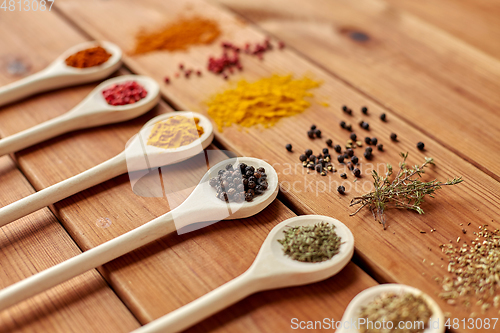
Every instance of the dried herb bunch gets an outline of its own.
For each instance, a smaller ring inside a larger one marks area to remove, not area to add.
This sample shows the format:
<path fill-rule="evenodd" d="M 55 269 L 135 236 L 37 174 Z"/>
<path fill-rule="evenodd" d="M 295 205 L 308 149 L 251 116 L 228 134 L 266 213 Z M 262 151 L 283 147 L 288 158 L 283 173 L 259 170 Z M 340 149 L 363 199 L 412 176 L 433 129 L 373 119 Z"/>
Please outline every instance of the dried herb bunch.
<path fill-rule="evenodd" d="M 370 333 L 381 332 L 388 333 L 392 332 L 407 333 L 418 333 L 423 332 L 433 314 L 423 297 L 419 295 L 414 295 L 410 293 L 397 294 L 389 292 L 380 295 L 367 305 L 361 308 L 360 318 L 366 318 L 368 322 L 376 323 L 377 322 L 392 322 L 392 326 L 385 324 L 383 329 L 376 329 L 373 324 L 368 324 L 360 325 L 360 333 Z M 415 327 L 399 329 L 399 322 L 407 323 L 408 322 L 416 323 Z"/>
<path fill-rule="evenodd" d="M 439 294 L 439 297 L 446 300 L 450 304 L 457 304 L 461 300 L 466 307 L 473 305 L 478 305 L 483 313 L 489 309 L 492 304 L 497 310 L 500 306 L 500 231 L 497 229 L 490 231 L 485 224 L 484 226 L 479 226 L 479 233 L 473 232 L 477 236 L 469 245 L 465 243 L 461 245 L 444 244 L 440 246 L 442 250 L 448 257 L 448 270 L 452 275 L 446 277 L 441 281 L 443 292 Z M 474 303 L 471 297 L 475 298 L 478 301 Z M 472 312 L 471 317 L 474 316 Z"/>
<path fill-rule="evenodd" d="M 335 226 L 324 222 L 313 225 L 291 227 L 283 231 L 286 237 L 277 241 L 283 245 L 283 252 L 290 257 L 295 260 L 303 262 L 319 262 L 329 260 L 335 255 L 339 253 L 341 243 L 341 239 L 335 232 Z"/>
<path fill-rule="evenodd" d="M 351 201 L 350 206 L 361 205 L 351 216 L 359 212 L 363 207 L 368 206 L 374 216 L 383 226 L 386 230 L 386 225 L 385 210 L 389 208 L 395 208 L 415 210 L 420 214 L 425 213 L 420 206 L 424 201 L 424 196 L 429 195 L 432 199 L 435 191 L 446 185 L 454 185 L 463 181 L 461 177 L 443 182 L 435 180 L 428 182 L 424 182 L 420 180 L 421 176 L 426 171 L 423 169 L 434 162 L 432 158 L 425 158 L 425 162 L 420 166 L 416 165 L 412 167 L 408 168 L 406 161 L 409 153 L 401 153 L 403 160 L 399 165 L 400 168 L 392 181 L 389 179 L 393 173 L 392 165 L 387 164 L 387 171 L 384 177 L 379 176 L 377 172 L 373 170 L 372 174 L 375 190 L 362 196 L 356 197 Z"/>

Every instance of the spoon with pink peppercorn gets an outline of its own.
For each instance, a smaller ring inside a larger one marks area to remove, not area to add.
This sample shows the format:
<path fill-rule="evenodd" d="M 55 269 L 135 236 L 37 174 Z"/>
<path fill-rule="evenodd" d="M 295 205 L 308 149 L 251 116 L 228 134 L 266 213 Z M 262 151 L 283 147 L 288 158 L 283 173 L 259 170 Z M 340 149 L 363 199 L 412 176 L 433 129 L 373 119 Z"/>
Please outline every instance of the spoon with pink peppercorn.
<path fill-rule="evenodd" d="M 0 140 L 0 156 L 18 151 L 44 141 L 75 130 L 124 121 L 138 117 L 153 108 L 159 102 L 159 86 L 156 81 L 146 76 L 130 75 L 125 75 L 107 80 L 99 85 L 81 102 L 69 111 L 62 115 L 30 128 Z"/>

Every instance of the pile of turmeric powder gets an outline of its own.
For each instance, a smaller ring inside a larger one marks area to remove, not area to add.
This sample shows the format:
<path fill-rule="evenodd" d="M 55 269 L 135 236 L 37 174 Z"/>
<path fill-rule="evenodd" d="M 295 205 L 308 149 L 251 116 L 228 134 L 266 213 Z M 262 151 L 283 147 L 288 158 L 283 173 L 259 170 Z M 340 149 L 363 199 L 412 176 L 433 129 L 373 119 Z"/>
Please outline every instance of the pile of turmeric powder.
<path fill-rule="evenodd" d="M 210 44 L 218 38 L 221 33 L 218 23 L 212 20 L 196 16 L 191 18 L 183 18 L 175 22 L 170 24 L 159 30 L 154 32 L 148 32 L 142 31 L 137 34 L 136 39 L 136 44 L 134 54 L 140 54 L 158 50 L 165 50 L 169 51 L 186 50 L 189 46 L 197 44 Z"/>
<path fill-rule="evenodd" d="M 215 121 L 220 132 L 223 127 L 231 126 L 233 124 L 238 124 L 245 127 L 249 127 L 258 124 L 267 127 L 272 126 L 282 118 L 295 115 L 301 113 L 310 106 L 310 102 L 305 98 L 314 96 L 308 90 L 319 87 L 321 83 L 306 77 L 299 79 L 293 79 L 292 75 L 284 76 L 274 75 L 270 77 L 261 79 L 252 83 L 242 80 L 238 82 L 236 88 L 227 90 L 214 96 L 207 102 L 208 108 L 208 115 Z"/>
<path fill-rule="evenodd" d="M 147 144 L 153 146 L 166 149 L 178 148 L 190 144 L 199 138 L 204 132 L 203 128 L 199 124 L 199 118 L 189 118 L 182 116 L 174 116 L 159 122 L 154 125 L 149 137 Z"/>

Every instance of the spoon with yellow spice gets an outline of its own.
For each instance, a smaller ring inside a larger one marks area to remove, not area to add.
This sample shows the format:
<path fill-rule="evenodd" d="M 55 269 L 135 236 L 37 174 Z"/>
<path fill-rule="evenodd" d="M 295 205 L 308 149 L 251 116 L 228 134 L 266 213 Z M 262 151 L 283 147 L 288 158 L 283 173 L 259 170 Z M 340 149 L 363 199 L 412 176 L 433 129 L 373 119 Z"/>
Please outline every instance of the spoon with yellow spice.
<path fill-rule="evenodd" d="M 192 112 L 172 112 L 155 117 L 143 126 L 139 133 L 134 136 L 128 143 L 124 151 L 115 157 L 84 172 L 39 191 L 27 197 L 6 206 L 0 209 L 0 227 L 49 205 L 122 174 L 135 171 L 155 168 L 183 161 L 203 151 L 213 140 L 213 128 L 211 123 L 207 118 L 200 114 Z"/>

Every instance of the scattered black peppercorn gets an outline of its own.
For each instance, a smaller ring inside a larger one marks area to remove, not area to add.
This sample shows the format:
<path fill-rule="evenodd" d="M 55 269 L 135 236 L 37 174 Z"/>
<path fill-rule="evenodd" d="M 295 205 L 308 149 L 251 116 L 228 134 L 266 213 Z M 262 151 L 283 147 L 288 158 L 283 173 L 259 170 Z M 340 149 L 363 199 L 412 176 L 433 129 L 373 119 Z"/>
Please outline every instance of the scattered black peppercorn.
<path fill-rule="evenodd" d="M 328 148 L 323 148 L 322 152 L 324 153 L 322 154 L 328 154 L 329 152 Z"/>
<path fill-rule="evenodd" d="M 397 141 L 397 134 L 393 133 L 392 132 L 390 136 L 391 140 L 396 141 Z"/>
<path fill-rule="evenodd" d="M 383 151 L 384 149 L 383 148 L 383 144 L 379 144 L 378 143 L 377 148 L 379 151 Z"/>
<path fill-rule="evenodd" d="M 368 147 L 364 150 L 367 152 L 373 153 L 371 152 L 373 151 L 372 147 Z"/>
<path fill-rule="evenodd" d="M 345 121 L 341 121 L 340 124 L 340 125 L 342 128 L 346 128 L 346 122 Z"/>
<path fill-rule="evenodd" d="M 364 123 L 360 126 L 364 129 L 367 130 L 369 130 L 369 123 L 365 122 L 363 122 Z"/>
<path fill-rule="evenodd" d="M 332 147 L 333 141 L 331 139 L 327 139 L 326 142 L 326 144 L 330 147 Z"/>
<path fill-rule="evenodd" d="M 307 149 L 305 152 L 305 154 L 308 158 L 313 153 L 311 149 Z"/>
<path fill-rule="evenodd" d="M 347 112 L 348 108 L 346 105 L 343 105 L 342 107 L 342 111 Z"/>
<path fill-rule="evenodd" d="M 343 186 L 338 186 L 337 190 L 340 194 L 344 194 L 345 192 L 345 187 Z"/>
<path fill-rule="evenodd" d="M 379 140 L 375 137 L 374 136 L 371 140 L 371 141 L 373 145 L 377 145 L 378 141 Z"/>
<path fill-rule="evenodd" d="M 337 153 L 340 153 L 341 151 L 341 146 L 337 144 L 334 148 Z"/>
<path fill-rule="evenodd" d="M 358 164 L 359 160 L 357 156 L 353 156 L 351 159 L 351 162 L 355 164 Z"/>
<path fill-rule="evenodd" d="M 383 112 L 380 116 L 380 118 L 382 121 L 386 121 L 386 114 L 384 113 Z"/>
<path fill-rule="evenodd" d="M 337 159 L 339 163 L 343 163 L 344 161 L 344 155 L 339 155 L 337 158 Z"/>
<path fill-rule="evenodd" d="M 351 157 L 355 154 L 354 153 L 353 149 L 350 148 L 346 150 L 347 155 L 350 157 Z"/>
<path fill-rule="evenodd" d="M 311 125 L 310 129 L 313 130 L 315 130 L 317 128 L 316 125 L 312 124 L 314 125 Z"/>
<path fill-rule="evenodd" d="M 417 144 L 417 148 L 420 150 L 424 150 L 425 146 L 426 145 L 422 142 L 418 142 Z"/>
<path fill-rule="evenodd" d="M 317 157 L 314 155 L 310 155 L 309 158 L 310 161 L 314 162 L 315 161 Z"/>
<path fill-rule="evenodd" d="M 348 169 L 352 171 L 354 168 L 354 166 L 352 162 L 348 162 L 347 165 Z"/>
<path fill-rule="evenodd" d="M 307 156 L 305 154 L 301 154 L 299 157 L 299 159 L 302 163 L 303 162 L 307 160 Z"/>
<path fill-rule="evenodd" d="M 342 173 L 341 175 L 340 173 L 340 177 L 344 179 L 347 179 L 347 177 L 346 173 Z"/>
<path fill-rule="evenodd" d="M 364 154 L 363 154 L 366 159 L 369 160 L 372 158 L 372 154 L 371 151 L 365 151 Z"/>
<path fill-rule="evenodd" d="M 366 115 L 368 112 L 368 108 L 366 107 L 362 107 L 361 109 L 362 113 Z"/>
<path fill-rule="evenodd" d="M 321 138 L 321 134 L 322 134 L 321 130 L 317 129 L 316 128 L 315 132 L 314 132 L 317 138 Z"/>
<path fill-rule="evenodd" d="M 347 124 L 345 127 L 346 130 L 351 131 L 352 131 L 352 125 L 351 124 Z"/>
<path fill-rule="evenodd" d="M 292 145 L 291 144 L 287 144 L 286 147 L 287 151 L 291 152 L 292 150 Z"/>
<path fill-rule="evenodd" d="M 316 164 L 315 167 L 316 171 L 320 173 L 322 172 L 322 165 L 320 164 Z"/>
<path fill-rule="evenodd" d="M 314 138 L 314 136 L 315 132 L 313 130 L 309 130 L 307 133 L 308 137 L 312 139 Z"/>
<path fill-rule="evenodd" d="M 353 171 L 353 173 L 356 177 L 360 177 L 361 173 L 360 169 L 359 168 L 355 168 Z"/>
<path fill-rule="evenodd" d="M 351 133 L 350 138 L 351 140 L 356 141 L 357 135 L 355 133 Z"/>
<path fill-rule="evenodd" d="M 369 137 L 365 137 L 365 143 L 369 145 L 372 143 L 371 138 Z"/>

